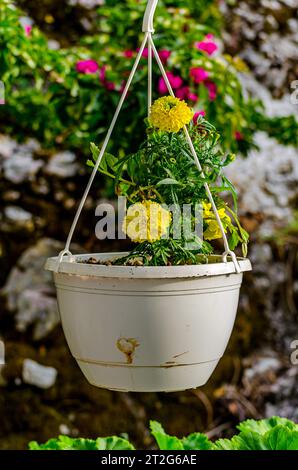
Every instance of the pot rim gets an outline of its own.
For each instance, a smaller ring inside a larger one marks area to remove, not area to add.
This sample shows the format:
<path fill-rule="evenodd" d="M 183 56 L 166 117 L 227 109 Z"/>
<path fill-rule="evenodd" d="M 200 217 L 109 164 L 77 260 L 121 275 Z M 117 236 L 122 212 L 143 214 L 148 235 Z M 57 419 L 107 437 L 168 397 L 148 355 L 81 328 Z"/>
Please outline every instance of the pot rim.
<path fill-rule="evenodd" d="M 77 254 L 72 256 L 64 256 L 59 265 L 59 274 L 66 274 L 86 277 L 105 278 L 148 279 L 171 278 L 193 278 L 224 275 L 236 274 L 234 263 L 228 256 L 228 262 L 222 262 L 222 255 L 209 255 L 208 258 L 211 262 L 199 265 L 163 266 L 154 267 L 152 266 L 113 266 L 99 265 L 83 263 L 82 261 L 87 260 L 91 257 L 103 261 L 111 260 L 122 256 L 126 256 L 129 252 L 116 252 L 112 253 Z M 49 271 L 57 272 L 57 265 L 59 256 L 48 258 L 45 265 L 45 269 Z M 237 257 L 241 269 L 241 273 L 252 270 L 251 261 L 247 258 Z"/>

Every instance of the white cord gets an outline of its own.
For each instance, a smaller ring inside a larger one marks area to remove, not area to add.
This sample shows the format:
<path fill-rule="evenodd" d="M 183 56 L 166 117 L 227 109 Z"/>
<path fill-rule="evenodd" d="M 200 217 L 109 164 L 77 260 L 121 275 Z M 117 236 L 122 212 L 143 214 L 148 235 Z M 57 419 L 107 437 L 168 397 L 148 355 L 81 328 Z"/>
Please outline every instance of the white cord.
<path fill-rule="evenodd" d="M 152 37 L 151 33 L 148 33 L 148 117 L 149 117 L 152 104 L 152 45 L 151 43 Z"/>

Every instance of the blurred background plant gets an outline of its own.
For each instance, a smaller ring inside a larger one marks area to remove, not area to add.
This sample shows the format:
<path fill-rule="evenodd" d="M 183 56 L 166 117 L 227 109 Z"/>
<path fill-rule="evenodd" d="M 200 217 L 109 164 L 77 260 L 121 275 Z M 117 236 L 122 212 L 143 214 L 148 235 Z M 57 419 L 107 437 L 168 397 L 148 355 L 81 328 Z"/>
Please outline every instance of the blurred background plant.
<path fill-rule="evenodd" d="M 0 10 L 1 44 L 0 54 L 1 78 L 6 88 L 7 104 L 0 112 L 0 118 L 4 130 L 18 134 L 19 138 L 31 136 L 36 138 L 47 147 L 61 146 L 87 153 L 90 141 L 101 142 L 132 65 L 141 37 L 141 24 L 146 1 L 126 0 L 120 3 L 110 0 L 98 8 L 93 27 L 96 32 L 79 35 L 75 44 L 60 48 L 58 43 L 50 42 L 37 26 L 19 21 L 23 14 L 8 0 L 4 0 Z M 222 135 L 225 148 L 245 154 L 253 145 L 253 134 L 258 129 L 264 130 L 284 143 L 297 143 L 297 122 L 292 116 L 287 123 L 282 119 L 266 117 L 262 102 L 244 93 L 238 74 L 248 73 L 248 68 L 241 58 L 222 53 L 220 30 L 223 20 L 216 1 L 205 0 L 200 2 L 160 1 L 156 18 L 156 42 L 168 71 L 169 77 L 178 97 L 185 99 L 198 111 L 204 112 L 209 120 L 214 123 Z M 118 143 L 113 151 L 134 150 L 142 140 L 144 126 L 140 125 L 145 117 L 146 101 L 146 77 L 147 71 L 146 50 L 131 93 L 127 100 L 112 141 Z M 164 82 L 155 69 L 155 96 L 166 94 Z M 49 13 L 44 19 L 50 25 L 53 18 Z M 30 9 L 30 2 L 22 4 Z"/>
<path fill-rule="evenodd" d="M 298 421 L 297 367 L 290 363 L 291 344 L 297 337 L 297 233 L 298 169 L 297 146 L 297 107 L 291 101 L 291 84 L 298 76 L 297 6 L 295 0 L 228 0 L 160 0 L 156 20 L 156 41 L 175 90 L 222 132 L 224 150 L 240 155 L 224 172 L 238 190 L 240 222 L 251 236 L 249 255 L 255 270 L 245 277 L 236 327 L 227 352 L 209 383 L 202 389 L 175 394 L 123 394 L 96 389 L 88 385 L 70 356 L 61 331 L 52 280 L 43 269 L 44 259 L 60 251 L 89 175 L 86 165 L 90 140 L 100 145 L 140 42 L 140 28 L 145 0 L 77 0 L 0 0 L 0 79 L 5 85 L 5 105 L 0 105 L 0 197 L 1 308 L 0 315 L 1 340 L 5 343 L 7 365 L 0 367 L 0 445 L 1 449 L 26 448 L 28 440 L 44 441 L 59 434 L 91 437 L 127 433 L 137 448 L 151 447 L 153 443 L 147 429 L 149 419 L 160 420 L 171 434 L 182 436 L 198 430 L 207 433 L 210 438 L 230 437 L 239 421 L 279 415 Z M 109 150 L 117 155 L 136 150 L 143 139 L 143 119 L 146 113 L 146 61 L 144 57 Z M 120 251 L 118 241 L 97 240 L 94 233 L 96 205 L 112 194 L 112 185 L 99 174 L 77 228 L 73 252 Z M 155 98 L 163 95 L 163 83 L 155 73 Z M 130 248 L 123 242 L 121 249 Z"/>

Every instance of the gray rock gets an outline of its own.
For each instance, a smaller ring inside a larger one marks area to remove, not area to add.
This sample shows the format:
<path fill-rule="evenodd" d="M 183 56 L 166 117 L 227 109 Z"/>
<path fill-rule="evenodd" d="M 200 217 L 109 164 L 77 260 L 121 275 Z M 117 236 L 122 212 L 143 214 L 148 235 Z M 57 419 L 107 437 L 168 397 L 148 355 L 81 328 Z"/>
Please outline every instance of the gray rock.
<path fill-rule="evenodd" d="M 281 99 L 274 99 L 271 94 L 266 87 L 256 80 L 252 75 L 246 74 L 241 74 L 239 78 L 243 87 L 246 92 L 248 92 L 256 98 L 260 99 L 264 106 L 265 110 L 265 114 L 269 117 L 283 117 L 298 114 L 297 106 L 291 103 L 290 94 L 285 93 Z M 260 66 L 265 68 L 269 71 L 270 61 L 268 60 L 261 60 L 256 52 L 256 55 L 260 61 Z"/>
<path fill-rule="evenodd" d="M 33 336 L 34 340 L 39 340 L 51 332 L 60 321 L 58 311 L 56 300 L 56 294 L 53 283 L 51 273 L 44 270 L 44 265 L 47 258 L 51 256 L 56 256 L 64 247 L 63 243 L 50 239 L 41 239 L 36 245 L 28 249 L 24 252 L 11 272 L 5 285 L 1 292 L 7 298 L 7 307 L 15 316 L 16 330 L 24 332 L 29 326 L 33 325 Z M 75 247 L 79 251 L 79 247 Z"/>
<path fill-rule="evenodd" d="M 48 41 L 48 45 L 49 49 L 54 50 L 59 50 L 61 47 L 60 43 L 57 40 L 51 39 L 49 40 Z"/>
<path fill-rule="evenodd" d="M 53 155 L 45 169 L 46 173 L 57 176 L 61 178 L 65 178 L 74 176 L 79 171 L 79 164 L 75 161 L 76 157 L 74 153 L 67 151 L 63 152 L 60 152 L 54 155 Z"/>
<path fill-rule="evenodd" d="M 281 375 L 278 378 L 276 382 L 272 385 L 271 390 L 274 399 L 273 399 L 266 403 L 265 410 L 265 416 L 268 417 L 275 415 L 277 415 L 297 421 L 298 419 L 298 391 L 297 387 L 298 375 L 298 366 L 295 367 L 293 366 Z"/>
<path fill-rule="evenodd" d="M 76 6 L 77 5 L 81 6 L 87 9 L 91 9 L 104 4 L 105 2 L 105 0 L 68 0 L 68 4 L 72 6 Z"/>
<path fill-rule="evenodd" d="M 2 168 L 5 178 L 14 183 L 19 184 L 27 180 L 32 180 L 37 172 L 43 165 L 43 161 L 39 159 L 35 160 L 33 156 L 34 152 L 40 148 L 39 144 L 34 140 L 30 140 L 24 144 L 18 144 L 17 142 L 6 136 L 0 135 L 0 169 Z"/>
<path fill-rule="evenodd" d="M 22 376 L 23 382 L 32 385 L 42 389 L 47 389 L 51 387 L 55 384 L 57 376 L 57 372 L 56 368 L 44 366 L 30 359 L 25 359 L 23 362 Z"/>
<path fill-rule="evenodd" d="M 232 44 L 233 52 L 239 54 L 249 66 L 255 77 L 267 87 L 277 98 L 286 94 L 290 91 L 290 82 L 296 75 L 296 69 L 298 49 L 298 37 L 296 21 L 297 0 L 285 0 L 281 1 L 271 0 L 251 0 L 247 2 L 220 2 L 220 6 L 230 27 L 224 36 L 224 40 L 229 49 Z"/>
<path fill-rule="evenodd" d="M 255 142 L 261 150 L 252 150 L 246 159 L 239 159 L 226 168 L 225 173 L 236 186 L 240 196 L 240 210 L 242 214 L 251 213 L 264 215 L 264 225 L 259 227 L 259 234 L 268 236 L 273 234 L 277 227 L 285 225 L 291 220 L 292 216 L 291 204 L 298 196 L 298 166 L 297 149 L 290 146 L 286 147 L 277 143 L 274 138 L 269 138 L 264 132 L 258 132 L 255 136 Z"/>
<path fill-rule="evenodd" d="M 63 435 L 71 435 L 71 430 L 68 425 L 64 424 L 61 424 L 59 427 L 59 433 Z"/>
<path fill-rule="evenodd" d="M 1 232 L 12 233 L 23 231 L 30 232 L 34 231 L 35 224 L 36 220 L 31 213 L 27 211 L 20 207 L 11 205 L 6 207 L 2 213 L 0 213 L 1 227 Z"/>
<path fill-rule="evenodd" d="M 282 365 L 279 359 L 275 357 L 269 356 L 267 357 L 258 357 L 257 359 L 251 368 L 246 369 L 244 373 L 244 379 L 250 381 L 254 379 L 257 375 L 263 375 L 269 372 L 270 371 L 278 371 L 282 366 Z"/>
<path fill-rule="evenodd" d="M 24 223 L 28 222 L 32 220 L 32 214 L 18 206 L 7 206 L 5 209 L 4 213 L 7 218 L 16 223 Z"/>

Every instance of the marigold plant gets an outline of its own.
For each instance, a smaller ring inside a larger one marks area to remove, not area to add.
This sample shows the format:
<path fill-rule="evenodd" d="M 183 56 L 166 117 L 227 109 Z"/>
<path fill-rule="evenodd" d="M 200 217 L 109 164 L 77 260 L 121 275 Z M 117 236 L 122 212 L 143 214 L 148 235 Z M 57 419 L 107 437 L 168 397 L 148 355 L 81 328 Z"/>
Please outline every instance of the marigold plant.
<path fill-rule="evenodd" d="M 224 175 L 223 168 L 234 160 L 234 154 L 223 154 L 220 145 L 220 137 L 215 128 L 200 115 L 195 117 L 193 111 L 183 100 L 167 96 L 154 101 L 147 121 L 147 137 L 137 152 L 118 158 L 109 154 L 105 154 L 99 168 L 102 173 L 115 179 L 115 194 L 127 197 L 128 207 L 122 228 L 131 240 L 137 244 L 129 255 L 114 262 L 118 264 L 140 264 L 156 266 L 165 265 L 194 264 L 208 261 L 208 256 L 214 252 L 213 241 L 222 237 L 222 233 L 206 191 L 205 182 L 209 185 L 225 232 L 228 236 L 230 248 L 234 250 L 241 243 L 244 255 L 247 250 L 248 234 L 241 226 L 237 216 L 237 196 L 233 185 Z M 194 147 L 203 169 L 204 174 L 198 170 L 185 133 L 186 128 L 190 134 Z M 93 158 L 87 163 L 93 167 L 99 155 L 99 148 L 92 143 L 91 147 Z M 223 191 L 230 193 L 232 205 L 223 200 L 219 194 Z"/>

